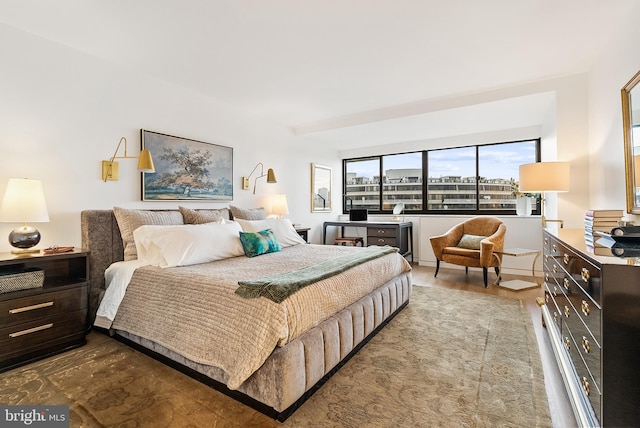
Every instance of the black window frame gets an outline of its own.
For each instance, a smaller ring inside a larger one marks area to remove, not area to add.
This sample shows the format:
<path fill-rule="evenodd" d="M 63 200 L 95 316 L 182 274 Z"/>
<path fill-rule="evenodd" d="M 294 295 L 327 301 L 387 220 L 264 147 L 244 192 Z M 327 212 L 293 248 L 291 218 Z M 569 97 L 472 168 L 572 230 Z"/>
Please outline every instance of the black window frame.
<path fill-rule="evenodd" d="M 379 186 L 378 192 L 379 198 L 379 210 L 368 209 L 370 214 L 392 214 L 392 209 L 383 209 L 384 184 L 383 157 L 388 156 L 399 155 L 413 153 L 422 153 L 422 210 L 405 210 L 405 215 L 435 214 L 440 215 L 515 215 L 517 210 L 491 209 L 479 209 L 480 203 L 480 186 L 477 185 L 480 179 L 478 174 L 479 168 L 479 148 L 495 145 L 511 144 L 531 141 L 535 142 L 535 162 L 541 162 L 541 138 L 535 138 L 482 144 L 448 147 L 433 149 L 371 155 L 353 158 L 342 159 L 342 214 L 348 214 L 347 175 L 347 166 L 349 162 L 357 161 L 378 160 Z M 476 208 L 467 210 L 428 210 L 428 179 L 429 153 L 436 151 L 474 147 L 475 150 Z M 541 204 L 538 202 L 531 215 L 540 215 Z"/>

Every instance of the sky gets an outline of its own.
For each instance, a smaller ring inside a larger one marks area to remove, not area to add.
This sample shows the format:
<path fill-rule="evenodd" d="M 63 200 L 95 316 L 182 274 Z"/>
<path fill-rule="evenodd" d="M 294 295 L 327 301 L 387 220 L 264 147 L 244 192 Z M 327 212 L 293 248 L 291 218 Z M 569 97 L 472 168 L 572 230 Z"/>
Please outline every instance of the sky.
<path fill-rule="evenodd" d="M 493 179 L 497 178 L 518 180 L 519 174 L 519 165 L 535 162 L 535 141 L 522 142 L 479 146 L 480 169 L 479 176 Z M 475 146 L 450 149 L 433 150 L 429 151 L 429 176 L 435 178 L 451 175 L 467 177 L 472 176 L 475 169 Z M 421 168 L 422 152 L 383 156 L 383 169 Z M 349 164 L 349 172 L 356 172 L 359 177 L 364 176 L 370 178 L 379 174 L 377 160 Z"/>

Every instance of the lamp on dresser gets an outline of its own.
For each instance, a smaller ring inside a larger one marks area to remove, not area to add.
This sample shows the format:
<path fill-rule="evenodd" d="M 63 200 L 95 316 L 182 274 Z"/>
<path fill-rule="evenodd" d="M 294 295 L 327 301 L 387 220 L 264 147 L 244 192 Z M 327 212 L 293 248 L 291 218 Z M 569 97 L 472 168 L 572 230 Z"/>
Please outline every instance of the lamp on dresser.
<path fill-rule="evenodd" d="M 12 253 L 19 254 L 39 252 L 39 250 L 31 249 L 40 242 L 41 236 L 39 231 L 27 223 L 42 222 L 49 222 L 49 218 L 42 184 L 39 180 L 11 178 L 8 183 L 0 207 L 0 222 L 19 223 L 23 223 L 22 226 L 15 229 L 9 234 L 9 241 L 12 246 L 16 248 Z"/>
<path fill-rule="evenodd" d="M 520 165 L 519 170 L 519 187 L 521 192 L 536 193 L 541 193 L 541 210 L 542 228 L 546 227 L 546 222 L 556 222 L 563 226 L 563 220 L 551 220 L 546 218 L 544 208 L 545 192 L 565 192 L 569 191 L 570 181 L 570 168 L 568 162 L 537 162 L 533 163 Z"/>

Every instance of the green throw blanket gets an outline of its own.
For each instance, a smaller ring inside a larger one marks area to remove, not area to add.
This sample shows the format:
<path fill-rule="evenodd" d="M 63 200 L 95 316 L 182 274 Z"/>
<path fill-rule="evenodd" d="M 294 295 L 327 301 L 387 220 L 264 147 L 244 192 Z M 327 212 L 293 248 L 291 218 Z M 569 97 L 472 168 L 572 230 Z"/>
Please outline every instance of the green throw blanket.
<path fill-rule="evenodd" d="M 365 262 L 391 253 L 398 252 L 398 248 L 386 246 L 370 246 L 365 248 L 337 258 L 328 260 L 312 266 L 289 272 L 272 276 L 237 282 L 241 286 L 234 292 L 243 298 L 255 298 L 263 296 L 277 303 L 281 302 L 297 291 L 306 286 L 340 273 Z"/>

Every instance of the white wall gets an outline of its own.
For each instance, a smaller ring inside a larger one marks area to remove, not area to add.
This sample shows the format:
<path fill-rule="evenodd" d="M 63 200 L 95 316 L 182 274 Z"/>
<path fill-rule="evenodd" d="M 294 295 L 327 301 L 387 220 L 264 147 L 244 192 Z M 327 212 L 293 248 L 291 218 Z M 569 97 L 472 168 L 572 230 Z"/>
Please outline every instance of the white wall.
<path fill-rule="evenodd" d="M 472 135 L 455 135 L 455 129 L 451 130 L 451 137 L 420 141 L 402 142 L 391 145 L 340 151 L 340 157 L 347 158 L 446 147 L 520 140 L 534 138 L 541 138 L 543 161 L 557 160 L 571 162 L 571 191 L 563 194 L 547 194 L 545 212 L 549 219 L 563 219 L 566 227 L 583 227 L 585 210 L 589 206 L 587 149 L 588 143 L 587 75 L 580 74 L 470 95 L 466 100 L 469 105 L 479 102 L 488 102 L 535 94 L 552 93 L 553 97 L 543 124 L 526 128 L 515 128 L 504 122 L 504 129 Z M 539 216 L 528 218 L 519 218 L 515 216 L 500 216 L 508 225 L 507 244 L 511 247 L 542 249 L 541 222 Z M 451 220 L 437 216 L 428 216 L 427 220 L 420 219 L 418 226 L 413 228 L 418 243 L 417 255 L 421 264 L 432 265 L 435 261 L 427 237 L 441 234 L 452 225 Z M 523 260 L 509 257 L 504 259 L 504 267 L 506 272 L 530 269 Z"/>
<path fill-rule="evenodd" d="M 640 50 L 637 45 L 640 40 L 640 27 L 636 22 L 640 12 L 640 2 L 627 16 L 627 21 L 620 23 L 618 34 L 614 35 L 590 71 L 588 80 L 589 96 L 589 132 L 590 136 L 589 165 L 591 173 L 589 181 L 590 202 L 593 208 L 606 209 L 626 209 L 625 182 L 621 100 L 620 90 L 640 69 Z M 640 222 L 638 216 L 628 215 L 627 218 Z"/>
<path fill-rule="evenodd" d="M 0 69 L 0 190 L 2 194 L 9 178 L 26 177 L 43 180 L 52 222 L 36 225 L 44 235 L 40 245 L 80 245 L 80 210 L 115 206 L 156 208 L 175 207 L 176 203 L 140 202 L 140 179 L 133 160 L 121 160 L 119 182 L 103 183 L 100 179 L 100 160 L 110 157 L 120 137 L 127 137 L 131 151 L 138 149 L 140 128 L 234 147 L 234 203 L 246 207 L 268 205 L 268 194 L 286 193 L 289 199 L 290 219 L 311 228 L 311 242 L 320 242 L 322 221 L 337 218 L 341 211 L 341 158 L 380 153 L 381 148 L 356 150 L 337 154 L 327 150 L 312 136 L 294 137 L 289 129 L 263 120 L 187 89 L 139 74 L 135 70 L 117 66 L 4 25 L 0 25 L 0 53 L 3 59 Z M 557 159 L 571 162 L 572 179 L 570 192 L 558 196 L 558 204 L 548 198 L 549 216 L 563 218 L 567 227 L 581 227 L 585 208 L 623 208 L 625 204 L 622 129 L 620 102 L 620 89 L 640 67 L 640 53 L 634 44 L 640 37 L 640 28 L 633 24 L 634 13 L 620 25 L 620 34 L 615 35 L 588 75 L 569 76 L 471 95 L 468 100 L 469 105 L 552 91 L 556 98 L 555 109 L 540 127 L 498 130 L 481 135 L 456 137 L 428 143 L 450 145 L 456 140 L 470 144 L 539 133 L 545 144 L 557 144 Z M 333 166 L 333 213 L 310 213 L 310 162 Z M 258 195 L 240 189 L 240 177 L 249 173 L 259 160 L 276 171 L 278 183 L 271 186 L 261 179 Z M 4 238 L 17 224 L 0 224 L 0 252 L 11 248 Z M 385 149 L 395 152 L 415 149 L 416 142 L 395 144 Z M 190 207 L 223 206 L 227 204 L 189 203 Z M 417 242 L 436 230 L 418 231 Z"/>
<path fill-rule="evenodd" d="M 322 149 L 321 145 L 303 144 L 305 140 L 294 139 L 290 130 L 236 110 L 220 101 L 204 97 L 187 89 L 141 75 L 134 70 L 120 67 L 4 25 L 0 25 L 0 55 L 2 59 L 0 70 L 0 194 L 4 193 L 8 178 L 25 177 L 43 180 L 50 217 L 50 223 L 33 224 L 42 232 L 41 249 L 51 244 L 80 246 L 80 212 L 85 209 L 108 209 L 114 206 L 133 208 L 157 208 L 178 207 L 176 202 L 141 202 L 140 197 L 140 179 L 135 160 L 120 160 L 120 181 L 103 183 L 100 178 L 101 160 L 112 156 L 120 137 L 125 136 L 129 143 L 129 154 L 137 154 L 140 146 L 139 129 L 143 129 L 234 147 L 234 204 L 246 207 L 269 205 L 268 194 L 287 193 L 291 220 L 312 227 L 314 237 L 324 216 L 311 215 L 309 207 L 310 162 L 336 165 L 336 154 Z M 267 184 L 265 178 L 259 181 L 257 196 L 240 189 L 241 176 L 249 174 L 258 161 L 275 170 L 278 184 Z M 10 251 L 6 237 L 18 224 L 0 223 L 0 251 Z M 218 203 L 184 203 L 192 208 L 226 206 Z"/>

